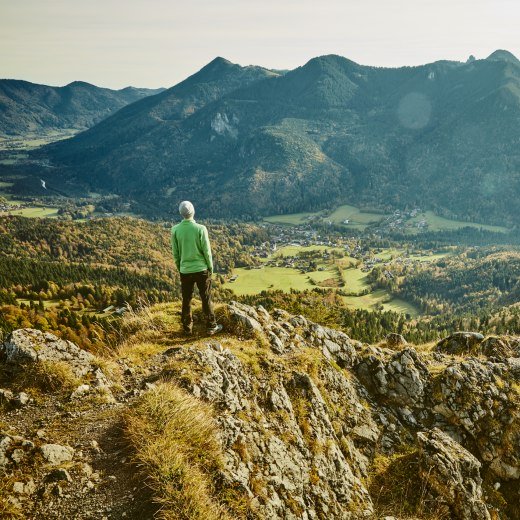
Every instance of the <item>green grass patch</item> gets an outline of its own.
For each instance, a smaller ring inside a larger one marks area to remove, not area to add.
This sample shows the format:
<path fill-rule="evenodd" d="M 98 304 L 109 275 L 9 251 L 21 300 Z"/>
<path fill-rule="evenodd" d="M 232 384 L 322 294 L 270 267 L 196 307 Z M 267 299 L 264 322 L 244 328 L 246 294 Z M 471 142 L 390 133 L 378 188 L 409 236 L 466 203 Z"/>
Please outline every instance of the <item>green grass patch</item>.
<path fill-rule="evenodd" d="M 294 246 L 289 245 L 278 249 L 272 256 L 272 258 L 283 256 L 297 256 L 301 252 L 305 252 L 318 251 L 322 252 L 327 251 L 331 252 L 333 251 L 344 252 L 341 248 L 325 246 L 321 245 L 303 246 L 298 245 Z"/>
<path fill-rule="evenodd" d="M 318 213 L 306 212 L 298 213 L 283 215 L 276 215 L 265 217 L 264 220 L 269 223 L 287 225 L 300 225 L 305 223 L 309 221 L 309 218 L 316 217 L 318 216 Z"/>
<path fill-rule="evenodd" d="M 280 290 L 288 292 L 292 289 L 301 291 L 315 287 L 318 283 L 330 278 L 334 278 L 337 274 L 334 269 L 327 269 L 324 271 L 318 271 L 301 274 L 299 270 L 283 267 L 263 267 L 260 269 L 249 269 L 239 268 L 234 270 L 233 274 L 238 276 L 235 282 L 226 282 L 223 287 L 231 289 L 238 295 L 248 295 L 257 294 L 262 291 L 271 289 L 276 290 Z M 314 279 L 315 285 L 310 281 Z"/>
<path fill-rule="evenodd" d="M 369 225 L 380 222 L 386 215 L 362 210 L 352 205 L 341 205 L 325 220 L 329 220 L 335 224 L 342 224 L 348 227 L 353 227 L 364 228 Z M 345 220 L 349 220 L 348 224 L 343 224 Z"/>
<path fill-rule="evenodd" d="M 368 294 L 359 296 L 343 296 L 342 298 L 347 305 L 357 309 L 372 310 L 376 309 L 378 305 L 382 305 L 383 309 L 405 314 L 415 317 L 419 315 L 419 312 L 417 308 L 411 304 L 399 298 L 393 298 L 385 289 L 379 289 Z"/>
<path fill-rule="evenodd" d="M 348 269 L 344 269 L 342 272 L 342 275 L 345 282 L 344 290 L 350 293 L 358 293 L 364 290 L 369 287 L 367 280 L 367 274 L 360 269 L 356 268 L 352 268 Z"/>
<path fill-rule="evenodd" d="M 324 216 L 322 212 L 306 212 L 283 215 L 277 215 L 265 217 L 264 220 L 270 223 L 288 225 L 301 225 L 310 222 L 314 220 L 318 220 L 361 230 L 365 229 L 368 225 L 380 222 L 386 215 L 369 211 L 363 210 L 351 205 L 346 204 L 338 207 L 329 216 Z M 349 221 L 347 224 L 344 224 L 345 219 Z"/>
<path fill-rule="evenodd" d="M 469 222 L 449 219 L 436 215 L 431 211 L 427 211 L 412 218 L 407 222 L 415 224 L 423 220 L 428 224 L 428 231 L 436 231 L 457 230 L 466 227 L 470 227 L 479 229 L 481 228 L 488 231 L 504 233 L 509 232 L 507 228 L 500 226 L 487 225 L 473 222 Z"/>
<path fill-rule="evenodd" d="M 15 210 L 10 210 L 8 214 L 21 216 L 29 218 L 58 218 L 58 208 L 53 207 L 39 206 L 33 206 Z"/>

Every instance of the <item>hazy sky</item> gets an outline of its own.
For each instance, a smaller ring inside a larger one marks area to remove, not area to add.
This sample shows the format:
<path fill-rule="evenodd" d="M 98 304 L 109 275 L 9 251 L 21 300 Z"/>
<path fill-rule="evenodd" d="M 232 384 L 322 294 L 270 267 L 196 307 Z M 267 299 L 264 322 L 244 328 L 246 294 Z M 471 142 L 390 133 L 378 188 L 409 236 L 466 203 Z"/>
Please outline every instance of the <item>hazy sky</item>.
<path fill-rule="evenodd" d="M 152 87 L 169 87 L 195 72 L 217 55 L 242 65 L 253 64 L 282 69 L 293 68 L 318 55 L 337 53 L 365 65 L 392 66 L 420 64 L 442 59 L 465 60 L 471 53 L 481 59 L 500 47 L 520 56 L 520 2 L 515 0 L 170 0 L 0 0 L 0 77 L 21 79 L 60 86 L 75 80 L 83 80 L 102 86 L 120 88 L 129 85 Z"/>

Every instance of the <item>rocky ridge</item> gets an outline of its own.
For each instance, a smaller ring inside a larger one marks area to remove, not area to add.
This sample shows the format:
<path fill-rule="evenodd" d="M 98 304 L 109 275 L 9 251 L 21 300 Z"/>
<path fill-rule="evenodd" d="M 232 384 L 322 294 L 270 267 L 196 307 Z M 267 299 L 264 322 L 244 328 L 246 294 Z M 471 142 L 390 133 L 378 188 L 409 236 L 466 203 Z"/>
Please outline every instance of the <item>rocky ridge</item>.
<path fill-rule="evenodd" d="M 519 337 L 485 338 L 471 333 L 456 333 L 431 349 L 418 349 L 393 337 L 378 346 L 363 345 L 344 334 L 279 310 L 269 314 L 264 309 L 233 303 L 227 307 L 228 328 L 234 328 L 234 338 L 223 336 L 216 341 L 186 341 L 181 345 L 162 349 L 143 370 L 124 359 L 118 365 L 126 375 L 123 391 L 112 384 L 111 399 L 103 405 L 110 414 L 127 407 L 144 392 L 151 392 L 163 381 L 173 381 L 195 397 L 213 404 L 225 461 L 221 477 L 226 484 L 241 490 L 260 518 L 305 519 L 383 518 L 391 514 L 396 518 L 410 518 L 410 512 L 395 503 L 393 511 L 384 500 L 386 490 L 377 483 L 393 486 L 391 468 L 401 461 L 411 461 L 409 479 L 417 490 L 402 500 L 416 500 L 424 514 L 415 513 L 415 518 L 520 519 L 520 369 Z M 61 487 L 75 488 L 68 480 L 80 480 L 82 491 L 90 481 L 95 495 L 98 485 L 95 480 L 79 473 L 85 464 L 97 472 L 96 450 L 76 444 L 16 436 L 7 430 L 0 441 L 5 476 L 16 476 L 17 457 L 44 457 L 47 474 L 39 470 L 13 483 L 11 496 L 39 502 L 59 478 Z M 4 344 L 3 354 L 10 365 L 23 359 L 13 355 L 15 344 L 43 356 L 43 352 L 58 352 L 66 346 L 73 359 L 65 361 L 75 367 L 85 353 L 74 351 L 73 346 L 33 331 L 19 330 Z M 110 509 L 106 518 L 139 518 L 136 509 L 119 503 Z M 39 508 L 39 518 L 56 518 L 49 508 Z M 71 518 L 95 518 L 77 508 Z M 83 373 L 88 380 L 96 376 L 91 367 Z M 88 490 L 72 499 L 86 501 Z M 257 346 L 253 350 L 245 338 L 254 338 Z M 12 403 L 12 409 L 20 413 L 24 408 Z M 86 402 L 87 394 L 78 396 L 79 402 Z"/>

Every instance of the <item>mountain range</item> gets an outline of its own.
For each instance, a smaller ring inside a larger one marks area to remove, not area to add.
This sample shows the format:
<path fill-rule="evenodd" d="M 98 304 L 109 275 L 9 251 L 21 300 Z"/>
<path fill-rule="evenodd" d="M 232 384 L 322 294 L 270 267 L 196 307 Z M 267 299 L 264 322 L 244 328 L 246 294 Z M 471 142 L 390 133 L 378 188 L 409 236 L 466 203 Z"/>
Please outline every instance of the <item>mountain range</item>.
<path fill-rule="evenodd" d="M 520 62 L 508 51 L 496 51 L 485 59 L 464 62 L 442 61 L 415 67 L 385 68 L 364 66 L 337 55 L 320 56 L 289 72 L 280 72 L 252 66 L 242 67 L 219 57 L 181 83 L 161 93 L 132 103 L 76 137 L 52 144 L 36 152 L 35 157 L 52 166 L 47 173 L 73 190 L 93 190 L 115 193 L 136 201 L 141 213 L 165 216 L 173 211 L 179 200 L 187 198 L 199 205 L 206 216 L 250 216 L 320 209 L 347 202 L 364 207 L 387 209 L 415 205 L 461 219 L 510 225 L 520 224 L 518 206 L 520 186 Z"/>
<path fill-rule="evenodd" d="M 57 87 L 32 83 L 26 81 L 9 79 L 0 79 L 0 136 L 20 136 L 68 129 L 80 131 L 92 126 L 121 108 L 142 98 L 165 90 L 129 87 L 119 90 L 114 90 L 98 87 L 85 82 L 76 81 L 62 87 Z"/>

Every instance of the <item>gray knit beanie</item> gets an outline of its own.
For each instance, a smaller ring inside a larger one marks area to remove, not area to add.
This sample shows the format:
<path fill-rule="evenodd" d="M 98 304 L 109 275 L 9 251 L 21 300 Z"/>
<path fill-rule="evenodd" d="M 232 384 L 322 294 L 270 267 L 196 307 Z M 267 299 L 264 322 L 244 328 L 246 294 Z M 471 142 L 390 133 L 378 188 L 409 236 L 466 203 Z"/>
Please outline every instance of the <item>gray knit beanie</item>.
<path fill-rule="evenodd" d="M 195 213 L 195 209 L 192 203 L 188 201 L 184 201 L 180 203 L 179 208 L 180 215 L 185 219 L 189 219 L 193 218 Z"/>

